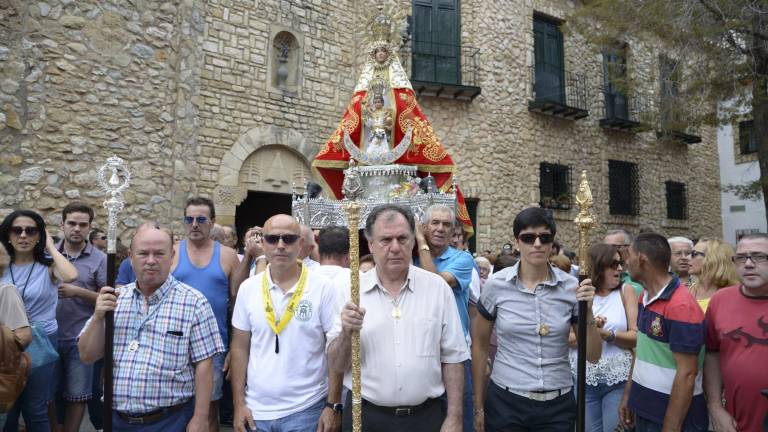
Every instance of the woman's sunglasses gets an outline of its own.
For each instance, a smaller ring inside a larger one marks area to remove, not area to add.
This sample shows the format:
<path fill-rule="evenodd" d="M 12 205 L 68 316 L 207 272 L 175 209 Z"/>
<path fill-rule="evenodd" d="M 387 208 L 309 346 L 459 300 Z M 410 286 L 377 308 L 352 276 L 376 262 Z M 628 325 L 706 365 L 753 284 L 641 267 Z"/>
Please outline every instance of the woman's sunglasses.
<path fill-rule="evenodd" d="M 21 236 L 23 232 L 28 236 L 33 236 L 38 235 L 40 231 L 39 228 L 30 226 L 25 227 L 15 226 L 10 227 L 10 232 L 17 236 Z"/>
<path fill-rule="evenodd" d="M 539 239 L 541 244 L 551 244 L 554 240 L 554 235 L 550 233 L 543 233 L 539 234 L 529 233 L 525 233 L 518 235 L 518 240 L 524 243 L 529 244 L 534 244 L 537 238 Z"/>

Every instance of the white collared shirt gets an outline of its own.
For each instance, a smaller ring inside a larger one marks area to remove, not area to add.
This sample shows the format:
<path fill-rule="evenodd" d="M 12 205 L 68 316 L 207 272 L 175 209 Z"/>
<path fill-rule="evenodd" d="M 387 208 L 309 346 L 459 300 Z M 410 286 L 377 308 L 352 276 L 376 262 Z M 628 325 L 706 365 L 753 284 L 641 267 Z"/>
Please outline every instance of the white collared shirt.
<path fill-rule="evenodd" d="M 281 418 L 301 411 L 316 403 L 327 395 L 327 366 L 325 353 L 326 335 L 332 328 L 334 317 L 338 316 L 335 289 L 330 280 L 310 269 L 306 286 L 294 316 L 279 335 L 279 353 L 275 353 L 275 334 L 267 322 L 262 294 L 262 272 L 248 279 L 240 287 L 234 309 L 232 323 L 235 328 L 251 333 L 250 350 L 246 379 L 246 403 L 255 420 L 271 420 Z M 285 294 L 272 280 L 267 266 L 267 282 L 278 322 L 297 287 L 293 286 Z"/>
<path fill-rule="evenodd" d="M 401 290 L 399 306 L 402 315 L 398 320 L 392 316 L 393 305 L 391 297 L 381 285 L 375 269 L 360 275 L 360 304 L 366 311 L 361 332 L 362 386 L 362 397 L 376 405 L 387 406 L 406 406 L 422 404 L 427 398 L 437 398 L 445 392 L 442 377 L 442 363 L 460 363 L 470 358 L 453 294 L 447 283 L 440 276 L 411 265 L 405 285 Z M 329 343 L 341 333 L 341 318 L 337 313 L 332 331 L 328 335 Z M 350 298 L 350 293 L 348 289 L 339 300 L 339 310 Z M 346 371 L 343 384 L 351 389 L 351 371 Z"/>

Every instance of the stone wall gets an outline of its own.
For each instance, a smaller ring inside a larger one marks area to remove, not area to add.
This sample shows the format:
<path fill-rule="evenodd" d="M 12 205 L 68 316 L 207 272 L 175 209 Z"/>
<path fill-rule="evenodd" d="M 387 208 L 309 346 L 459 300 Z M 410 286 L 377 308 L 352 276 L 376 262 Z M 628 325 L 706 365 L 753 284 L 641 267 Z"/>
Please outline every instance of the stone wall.
<path fill-rule="evenodd" d="M 121 233 L 148 217 L 178 223 L 184 199 L 191 194 L 211 195 L 231 209 L 243 198 L 238 171 L 253 151 L 271 145 L 283 145 L 307 163 L 331 134 L 351 96 L 364 53 L 356 29 L 368 4 L 360 1 L 286 0 L 178 0 L 96 1 L 48 0 L 44 2 L 0 0 L 0 201 L 0 214 L 21 206 L 42 211 L 56 224 L 58 211 L 69 199 L 82 198 L 101 210 L 102 193 L 95 184 L 95 170 L 113 153 L 128 160 L 134 176 Z M 472 102 L 422 96 L 419 103 L 459 168 L 458 179 L 467 197 L 478 199 L 477 249 L 497 249 L 511 238 L 512 217 L 523 208 L 538 203 L 539 162 L 571 165 L 575 190 L 579 171 L 587 169 L 594 196 L 598 223 L 594 236 L 621 225 L 633 231 L 648 227 L 668 235 L 717 236 L 721 232 L 717 155 L 713 131 L 702 130 L 703 143 L 690 145 L 658 140 L 653 131 L 634 134 L 607 131 L 598 126 L 603 59 L 576 34 L 565 34 L 565 67 L 586 76 L 590 83 L 589 117 L 574 122 L 529 112 L 533 42 L 532 21 L 534 11 L 565 20 L 575 6 L 572 0 L 466 0 L 461 3 L 461 43 L 480 48 L 479 83 L 483 93 Z M 638 163 L 640 179 L 640 215 L 634 218 L 608 215 L 608 159 Z M 658 49 L 641 41 L 629 41 L 629 67 L 644 96 L 658 95 Z M 281 32 L 290 32 L 297 45 L 285 65 L 296 68 L 296 85 L 280 89 L 271 75 L 280 64 L 274 38 Z M 664 181 L 682 181 L 688 186 L 688 220 L 667 221 Z M 575 246 L 574 210 L 556 212 L 561 240 Z M 408 0 L 391 0 L 409 9 Z"/>
<path fill-rule="evenodd" d="M 41 211 L 53 225 L 59 222 L 58 210 L 70 200 L 81 199 L 91 203 L 99 214 L 97 224 L 104 225 L 103 194 L 96 183 L 95 173 L 107 157 L 115 154 L 125 159 L 133 173 L 132 185 L 125 197 L 131 211 L 125 213 L 120 228 L 122 233 L 146 218 L 168 220 L 173 213 L 171 203 L 177 191 L 194 191 L 196 172 L 194 129 L 188 126 L 197 120 L 189 99 L 198 89 L 193 76 L 199 72 L 189 57 L 194 56 L 196 32 L 202 32 L 201 17 L 188 2 L 151 1 L 121 2 L 53 0 L 46 2 L 0 1 L 1 27 L 0 102 L 5 116 L 0 124 L 0 144 L 6 157 L 0 161 L 3 175 L 0 208 L 4 215 L 14 208 L 23 207 Z"/>

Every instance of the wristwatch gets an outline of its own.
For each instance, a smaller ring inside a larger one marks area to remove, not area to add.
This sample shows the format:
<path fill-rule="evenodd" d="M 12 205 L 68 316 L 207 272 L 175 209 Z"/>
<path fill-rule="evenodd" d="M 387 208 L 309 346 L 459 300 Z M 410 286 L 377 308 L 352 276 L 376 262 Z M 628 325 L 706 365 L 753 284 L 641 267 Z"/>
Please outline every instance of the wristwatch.
<path fill-rule="evenodd" d="M 613 343 L 616 338 L 616 334 L 615 330 L 610 330 L 610 335 L 607 337 L 606 337 L 605 341 L 609 343 Z"/>
<path fill-rule="evenodd" d="M 419 251 L 425 251 L 429 252 L 430 250 L 429 246 L 425 244 L 419 247 Z"/>
<path fill-rule="evenodd" d="M 343 404 L 339 403 L 334 403 L 326 402 L 324 407 L 332 409 L 333 411 L 337 413 L 341 413 L 343 410 Z"/>

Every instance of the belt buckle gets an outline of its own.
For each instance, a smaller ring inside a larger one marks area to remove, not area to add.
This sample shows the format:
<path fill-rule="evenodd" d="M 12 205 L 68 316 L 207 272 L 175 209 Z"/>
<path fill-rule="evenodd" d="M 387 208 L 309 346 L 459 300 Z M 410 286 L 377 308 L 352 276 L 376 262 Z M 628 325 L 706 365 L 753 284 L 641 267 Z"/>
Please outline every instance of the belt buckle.
<path fill-rule="evenodd" d="M 144 418 L 142 417 L 127 417 L 126 420 L 129 424 L 144 424 Z"/>
<path fill-rule="evenodd" d="M 401 417 L 410 416 L 412 412 L 412 408 L 396 408 L 395 411 L 395 415 L 399 417 Z"/>

